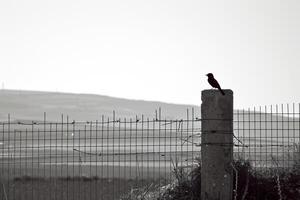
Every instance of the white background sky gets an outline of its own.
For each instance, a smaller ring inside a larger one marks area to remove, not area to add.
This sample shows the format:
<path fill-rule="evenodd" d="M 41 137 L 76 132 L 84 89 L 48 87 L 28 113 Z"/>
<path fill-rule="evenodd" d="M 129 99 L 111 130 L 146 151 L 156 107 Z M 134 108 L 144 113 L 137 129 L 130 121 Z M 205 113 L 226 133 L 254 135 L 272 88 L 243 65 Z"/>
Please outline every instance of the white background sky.
<path fill-rule="evenodd" d="M 281 103 L 300 102 L 300 0 L 231 0 L 208 1 L 192 0 L 88 0 L 1 0 L 0 5 L 0 83 L 3 82 L 6 89 L 18 89 L 100 94 L 128 98 L 201 105 L 201 90 L 210 88 L 204 75 L 209 72 L 214 73 L 222 88 L 233 90 L 235 95 L 235 107 L 240 108 Z"/>

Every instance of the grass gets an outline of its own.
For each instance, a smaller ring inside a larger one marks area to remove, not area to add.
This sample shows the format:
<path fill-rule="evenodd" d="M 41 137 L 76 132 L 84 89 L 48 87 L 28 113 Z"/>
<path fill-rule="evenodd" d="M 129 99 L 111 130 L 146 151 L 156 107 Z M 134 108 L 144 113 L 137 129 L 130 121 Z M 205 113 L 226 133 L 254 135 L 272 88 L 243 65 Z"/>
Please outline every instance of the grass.
<path fill-rule="evenodd" d="M 10 199 L 46 199 L 44 200 L 61 199 L 85 199 L 100 200 L 98 199 L 113 200 L 117 199 L 126 200 L 174 200 L 201 199 L 200 195 L 201 187 L 201 164 L 189 171 L 175 164 L 173 166 L 173 174 L 174 180 L 172 181 L 153 179 L 142 179 L 106 178 L 94 176 L 90 177 L 80 176 L 68 176 L 52 178 L 46 178 L 30 176 L 24 176 L 16 177 L 10 180 L 1 180 L 2 188 L 0 191 L 0 198 L 5 200 Z M 292 170 L 285 170 L 284 168 L 276 167 L 260 169 L 252 167 L 248 161 L 239 159 L 232 164 L 233 174 L 233 200 L 292 200 L 300 199 L 300 166 L 296 164 Z"/>
<path fill-rule="evenodd" d="M 111 178 L 87 177 L 69 177 L 47 178 L 24 176 L 20 177 L 17 177 L 12 180 L 8 181 L 2 181 L 5 190 L 0 189 L 0 199 L 24 199 L 37 200 L 41 199 L 46 200 L 62 200 L 66 199 L 79 200 L 85 199 L 94 200 L 119 200 L 123 194 L 128 194 L 134 188 L 141 188 L 155 181 L 152 180 L 143 180 Z"/>
<path fill-rule="evenodd" d="M 233 163 L 233 195 L 232 200 L 296 200 L 300 199 L 300 170 L 299 166 L 295 166 L 292 170 L 287 171 L 282 168 L 272 168 L 261 170 L 252 168 L 249 161 L 239 160 Z M 131 199 L 140 200 L 154 200 L 152 199 L 161 200 L 200 200 L 201 198 L 200 194 L 201 188 L 201 164 L 190 172 L 185 171 L 181 168 L 177 168 L 173 171 L 175 179 L 172 183 L 158 188 L 152 187 L 153 190 L 142 188 L 140 190 L 141 194 L 147 192 L 144 196 L 131 194 Z"/>
<path fill-rule="evenodd" d="M 235 162 L 236 167 L 238 172 L 238 176 L 237 185 L 238 183 L 237 192 L 237 200 L 241 199 L 270 200 L 280 200 L 285 199 L 287 200 L 300 199 L 300 168 L 295 167 L 291 170 L 287 170 L 283 168 L 268 168 L 260 171 L 251 167 L 249 162 L 240 160 Z M 234 176 L 234 181 L 236 178 Z"/>

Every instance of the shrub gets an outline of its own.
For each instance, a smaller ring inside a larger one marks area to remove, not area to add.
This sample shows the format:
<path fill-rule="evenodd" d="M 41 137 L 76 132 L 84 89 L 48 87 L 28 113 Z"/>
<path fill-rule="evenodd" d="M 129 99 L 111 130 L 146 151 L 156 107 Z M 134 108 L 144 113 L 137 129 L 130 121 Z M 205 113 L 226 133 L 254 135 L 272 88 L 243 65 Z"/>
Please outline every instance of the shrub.
<path fill-rule="evenodd" d="M 300 172 L 299 168 L 295 168 L 289 171 L 282 170 L 284 169 L 273 168 L 262 170 L 255 169 L 251 167 L 250 162 L 242 160 L 238 160 L 233 163 L 234 170 L 233 183 L 233 188 L 237 188 L 237 192 L 233 191 L 233 200 L 275 200 L 277 199 L 296 200 L 300 199 Z M 200 195 L 201 189 L 201 167 L 200 165 L 192 171 L 184 178 L 178 179 L 176 175 L 175 185 L 165 190 L 164 191 L 157 200 L 174 200 L 201 199 Z"/>

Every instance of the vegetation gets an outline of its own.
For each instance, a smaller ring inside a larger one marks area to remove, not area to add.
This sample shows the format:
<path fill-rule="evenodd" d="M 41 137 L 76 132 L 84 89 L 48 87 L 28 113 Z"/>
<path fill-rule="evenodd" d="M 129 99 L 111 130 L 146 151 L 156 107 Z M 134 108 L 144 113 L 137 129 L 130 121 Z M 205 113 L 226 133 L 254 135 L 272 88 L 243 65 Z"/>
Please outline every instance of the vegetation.
<path fill-rule="evenodd" d="M 234 168 L 233 187 L 233 200 L 296 200 L 300 199 L 300 170 L 299 166 L 295 166 L 292 170 L 286 171 L 283 169 L 275 168 L 260 170 L 252 168 L 248 161 L 238 160 L 233 164 Z M 174 181 L 170 184 L 156 188 L 152 186 L 152 190 L 148 187 L 140 188 L 139 192 L 132 193 L 122 200 L 132 199 L 141 200 L 154 200 L 152 199 L 161 200 L 197 200 L 201 199 L 200 195 L 201 187 L 201 166 L 199 166 L 188 173 L 183 170 L 183 168 L 177 167 L 174 171 Z"/>
<path fill-rule="evenodd" d="M 54 200 L 52 199 L 61 200 L 67 199 L 78 200 L 86 199 L 93 200 L 97 200 L 101 199 L 110 200 L 120 199 L 124 193 L 128 194 L 132 188 L 143 188 L 144 186 L 154 182 L 154 180 L 138 180 L 132 179 L 110 178 L 103 178 L 94 176 L 92 177 L 79 176 L 71 177 L 52 177 L 50 178 L 42 177 L 22 176 L 7 180 L 0 180 L 0 199 L 8 200 L 12 199 L 49 200 Z"/>

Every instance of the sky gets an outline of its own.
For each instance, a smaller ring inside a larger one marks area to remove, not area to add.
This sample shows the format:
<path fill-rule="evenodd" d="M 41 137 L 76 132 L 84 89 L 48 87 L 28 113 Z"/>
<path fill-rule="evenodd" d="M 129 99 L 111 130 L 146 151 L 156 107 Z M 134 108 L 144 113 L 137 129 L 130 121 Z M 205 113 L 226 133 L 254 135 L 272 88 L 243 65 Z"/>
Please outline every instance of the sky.
<path fill-rule="evenodd" d="M 208 84 L 206 74 L 210 72 L 214 74 L 222 88 L 234 90 L 234 108 L 244 108 L 284 103 L 300 103 L 300 0 L 212 0 L 208 1 L 198 0 L 89 0 L 53 0 L 49 1 L 33 0 L 0 1 L 0 82 L 5 89 L 52 91 L 79 93 L 91 93 L 133 99 L 153 100 L 173 103 L 201 105 L 201 90 L 212 88 Z"/>

